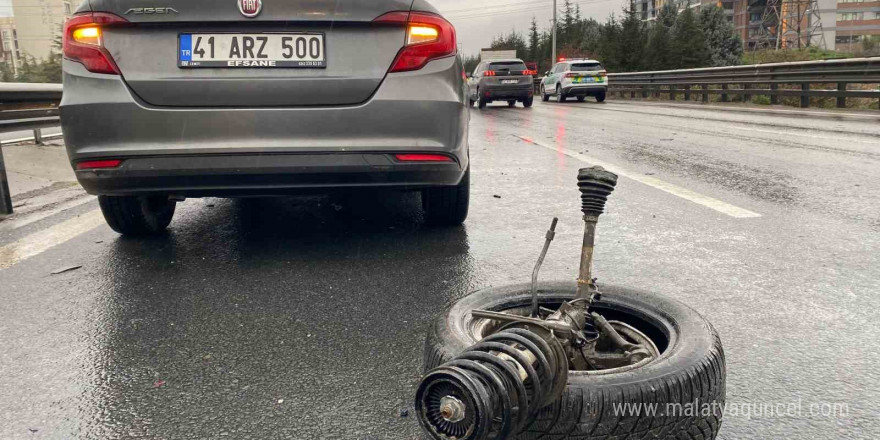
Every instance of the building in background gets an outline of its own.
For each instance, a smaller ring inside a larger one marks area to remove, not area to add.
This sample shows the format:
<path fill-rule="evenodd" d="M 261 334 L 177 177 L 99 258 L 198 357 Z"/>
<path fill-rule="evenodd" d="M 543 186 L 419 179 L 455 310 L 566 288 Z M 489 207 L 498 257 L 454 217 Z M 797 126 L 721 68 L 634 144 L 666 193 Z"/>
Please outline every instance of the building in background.
<path fill-rule="evenodd" d="M 831 50 L 858 52 L 866 39 L 876 39 L 880 44 L 880 0 L 679 0 L 679 11 L 686 7 L 699 8 L 715 5 L 722 8 L 742 40 L 746 51 L 764 48 L 789 48 L 815 46 Z M 631 6 L 643 21 L 654 21 L 664 3 L 677 0 L 631 0 Z M 776 33 L 782 33 L 777 45 Z"/>
<path fill-rule="evenodd" d="M 0 63 L 5 63 L 8 67 L 10 72 L 14 74 L 18 71 L 20 56 L 13 17 L 0 17 Z"/>
<path fill-rule="evenodd" d="M 57 42 L 61 35 L 63 25 L 65 21 L 72 13 L 74 7 L 71 1 L 61 0 L 12 0 L 12 6 L 14 25 L 21 57 L 33 58 L 37 60 L 45 60 L 53 51 L 58 53 Z"/>
<path fill-rule="evenodd" d="M 828 10 L 823 16 L 823 22 L 826 15 L 835 18 L 834 26 L 828 31 L 833 33 L 834 37 L 831 41 L 832 47 L 844 51 L 855 51 L 861 48 L 864 40 L 869 39 L 880 40 L 880 0 L 869 1 L 859 0 L 837 0 L 835 10 Z"/>

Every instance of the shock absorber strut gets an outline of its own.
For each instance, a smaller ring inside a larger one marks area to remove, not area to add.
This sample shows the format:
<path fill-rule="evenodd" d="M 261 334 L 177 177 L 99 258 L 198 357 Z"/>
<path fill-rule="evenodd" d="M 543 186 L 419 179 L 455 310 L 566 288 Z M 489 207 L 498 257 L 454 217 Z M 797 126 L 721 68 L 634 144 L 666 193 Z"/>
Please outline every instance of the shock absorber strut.
<path fill-rule="evenodd" d="M 544 338 L 531 331 L 519 328 L 513 328 L 489 335 L 452 360 L 429 372 L 423 379 L 417 391 L 415 406 L 420 425 L 435 440 L 501 440 L 522 431 L 534 418 L 539 410 L 556 400 L 567 382 L 568 361 L 561 343 L 554 338 Z"/>
<path fill-rule="evenodd" d="M 593 294 L 596 290 L 592 275 L 592 263 L 596 228 L 599 216 L 603 213 L 606 201 L 617 185 L 617 175 L 609 172 L 600 167 L 596 167 L 580 169 L 578 177 L 578 184 L 581 194 L 583 218 L 585 226 L 577 286 L 577 292 L 576 297 L 591 300 Z"/>

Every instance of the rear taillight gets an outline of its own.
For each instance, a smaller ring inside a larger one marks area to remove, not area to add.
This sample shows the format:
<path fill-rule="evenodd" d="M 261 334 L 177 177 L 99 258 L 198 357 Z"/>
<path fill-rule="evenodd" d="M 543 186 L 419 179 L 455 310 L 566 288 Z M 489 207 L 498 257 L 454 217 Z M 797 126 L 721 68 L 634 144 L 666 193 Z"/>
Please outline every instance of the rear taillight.
<path fill-rule="evenodd" d="M 572 73 L 566 73 L 565 76 L 565 78 L 572 78 L 576 76 L 576 74 Z"/>
<path fill-rule="evenodd" d="M 454 55 L 456 51 L 456 36 L 454 27 L 447 21 L 438 15 L 422 12 L 405 13 L 401 12 L 392 12 L 383 15 L 376 19 L 373 23 L 386 24 L 406 24 L 406 45 L 401 49 L 392 65 L 390 72 L 401 72 L 419 70 L 432 60 Z"/>
<path fill-rule="evenodd" d="M 535 70 L 525 70 L 527 71 L 523 71 L 523 75 L 527 76 L 532 75 L 530 76 L 535 76 L 537 75 L 537 71 Z"/>
<path fill-rule="evenodd" d="M 120 74 L 119 70 L 103 43 L 103 31 L 106 27 L 130 24 L 127 20 L 109 13 L 85 13 L 71 18 L 65 23 L 63 35 L 63 53 L 66 58 L 82 63 L 89 72 L 109 74 Z"/>
<path fill-rule="evenodd" d="M 121 164 L 122 160 L 95 160 L 91 161 L 85 161 L 77 163 L 76 168 L 78 170 L 105 169 L 110 168 L 116 168 Z"/>
<path fill-rule="evenodd" d="M 395 157 L 398 161 L 405 162 L 453 162 L 452 158 L 448 156 L 436 154 L 396 154 Z"/>
<path fill-rule="evenodd" d="M 484 76 L 495 76 L 497 75 L 495 71 L 489 70 L 484 72 Z"/>
<path fill-rule="evenodd" d="M 601 71 L 599 74 L 600 77 L 605 77 L 607 76 L 607 72 L 605 71 Z"/>

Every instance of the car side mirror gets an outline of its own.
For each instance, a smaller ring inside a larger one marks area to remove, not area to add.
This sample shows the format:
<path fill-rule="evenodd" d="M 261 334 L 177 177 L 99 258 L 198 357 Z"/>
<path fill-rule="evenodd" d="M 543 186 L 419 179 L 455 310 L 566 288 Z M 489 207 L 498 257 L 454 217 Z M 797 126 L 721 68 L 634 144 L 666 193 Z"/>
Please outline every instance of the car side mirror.
<path fill-rule="evenodd" d="M 544 75 L 547 76 L 551 75 L 550 74 L 550 71 L 546 71 Z"/>

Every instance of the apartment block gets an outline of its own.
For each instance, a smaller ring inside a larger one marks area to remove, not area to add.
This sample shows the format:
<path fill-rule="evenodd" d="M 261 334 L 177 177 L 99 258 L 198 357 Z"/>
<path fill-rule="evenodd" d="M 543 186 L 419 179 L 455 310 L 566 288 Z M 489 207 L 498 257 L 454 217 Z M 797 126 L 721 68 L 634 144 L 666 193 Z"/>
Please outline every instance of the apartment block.
<path fill-rule="evenodd" d="M 60 36 L 64 22 L 71 15 L 75 5 L 72 1 L 60 0 L 12 0 L 13 22 L 20 56 L 39 60 L 47 58 L 52 51 L 58 52 L 56 42 Z"/>
<path fill-rule="evenodd" d="M 781 33 L 778 47 L 789 47 L 822 46 L 830 50 L 858 51 L 866 39 L 880 39 L 880 0 L 816 0 L 815 4 L 810 0 L 775 0 L 775 5 L 783 17 L 780 23 L 774 23 L 772 15 L 765 16 L 769 4 L 772 12 L 774 0 L 683 0 L 678 3 L 680 11 L 686 7 L 704 7 L 712 5 L 722 8 L 729 19 L 733 22 L 736 32 L 741 37 L 745 50 L 753 50 L 765 47 L 777 47 L 776 32 Z M 654 21 L 664 3 L 676 0 L 632 0 L 632 7 L 643 21 Z M 814 5 L 818 6 L 817 11 L 813 10 Z"/>

